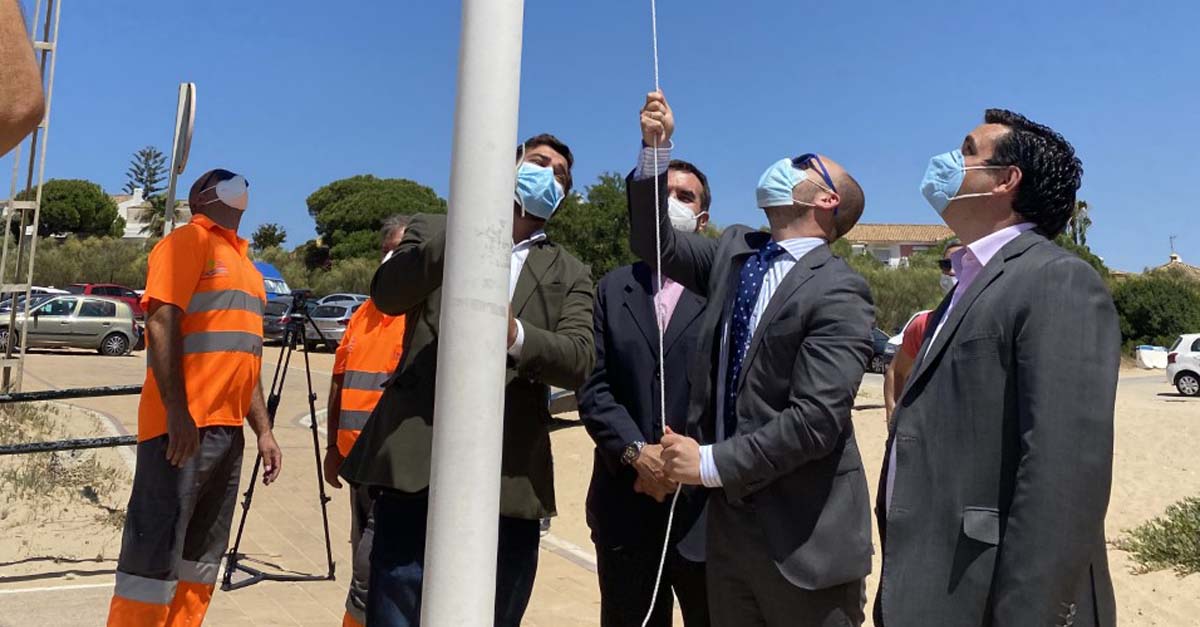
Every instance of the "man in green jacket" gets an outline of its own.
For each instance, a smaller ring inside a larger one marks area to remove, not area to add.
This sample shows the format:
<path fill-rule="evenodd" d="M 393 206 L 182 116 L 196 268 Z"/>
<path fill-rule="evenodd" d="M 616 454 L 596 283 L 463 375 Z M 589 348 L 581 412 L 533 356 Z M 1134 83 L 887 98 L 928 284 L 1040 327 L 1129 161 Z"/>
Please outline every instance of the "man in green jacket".
<path fill-rule="evenodd" d="M 588 267 L 546 237 L 543 228 L 571 187 L 572 155 L 568 147 L 552 135 L 537 135 L 518 148 L 519 165 L 515 190 L 509 326 L 499 530 L 495 626 L 519 625 L 531 594 L 537 566 L 540 519 L 556 514 L 547 402 L 550 385 L 573 390 L 581 385 L 594 365 L 594 338 L 592 330 L 593 287 Z M 348 481 L 370 487 L 376 495 L 375 529 L 366 624 L 398 626 L 419 624 L 424 558 L 443 264 L 445 249 L 445 216 L 418 215 L 413 218 L 398 249 L 376 272 L 370 294 L 382 313 L 407 316 L 404 354 L 371 418 L 342 467 L 341 474 Z"/>

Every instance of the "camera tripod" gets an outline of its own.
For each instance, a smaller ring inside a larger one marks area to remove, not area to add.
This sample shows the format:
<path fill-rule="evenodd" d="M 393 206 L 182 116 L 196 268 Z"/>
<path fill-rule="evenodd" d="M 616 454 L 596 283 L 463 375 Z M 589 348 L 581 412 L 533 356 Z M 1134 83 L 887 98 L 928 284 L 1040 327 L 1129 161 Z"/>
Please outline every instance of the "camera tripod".
<path fill-rule="evenodd" d="M 326 574 L 281 573 L 267 572 L 240 562 L 248 556 L 238 552 L 262 463 L 262 455 L 257 456 L 249 483 L 242 502 L 242 512 L 235 541 L 228 553 L 221 589 L 227 591 L 243 588 L 265 580 L 291 582 L 334 580 L 335 565 L 332 556 L 327 505 L 331 499 L 325 494 L 315 403 L 317 396 L 313 391 L 312 378 L 307 349 L 304 353 L 304 364 L 308 395 L 309 415 L 319 497 L 324 528 L 324 537 L 328 568 Z M 304 342 L 304 326 L 309 323 L 324 341 L 324 336 L 312 320 L 304 306 L 305 296 L 293 293 L 293 312 L 289 317 L 283 335 L 280 354 L 273 376 L 269 395 L 266 402 L 270 426 L 274 425 L 291 356 L 298 344 Z M 250 576 L 238 581 L 233 581 L 233 572 L 239 570 Z"/>

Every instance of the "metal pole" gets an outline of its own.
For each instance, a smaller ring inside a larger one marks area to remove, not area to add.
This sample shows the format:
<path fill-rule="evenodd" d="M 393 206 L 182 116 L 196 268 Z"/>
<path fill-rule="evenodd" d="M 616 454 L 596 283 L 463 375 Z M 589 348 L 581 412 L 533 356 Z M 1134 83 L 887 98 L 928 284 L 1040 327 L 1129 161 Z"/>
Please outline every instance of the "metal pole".
<path fill-rule="evenodd" d="M 486 626 L 494 623 L 495 589 L 506 350 L 514 175 L 524 0 L 463 0 L 459 63 L 439 341 L 432 449 L 430 500 L 422 605 L 422 624 L 439 626 Z"/>
<path fill-rule="evenodd" d="M 171 158 L 164 216 L 163 236 L 169 235 L 175 229 L 175 204 L 178 173 L 177 168 L 177 159 L 180 158 L 179 149 L 181 130 L 181 120 L 183 119 L 185 103 L 187 96 L 187 83 L 180 83 L 178 92 L 177 111 L 175 121 L 173 139 L 171 146 Z"/>

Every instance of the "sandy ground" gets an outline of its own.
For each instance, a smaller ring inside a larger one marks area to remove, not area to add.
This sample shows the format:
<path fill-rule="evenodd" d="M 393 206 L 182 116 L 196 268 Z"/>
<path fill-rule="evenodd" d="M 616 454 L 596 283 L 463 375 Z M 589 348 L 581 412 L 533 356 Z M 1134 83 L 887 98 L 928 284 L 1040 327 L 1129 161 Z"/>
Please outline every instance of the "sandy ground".
<path fill-rule="evenodd" d="M 97 506 L 82 499 L 64 499 L 61 511 L 25 508 L 8 500 L 0 520 L 0 626 L 24 624 L 103 625 L 119 543 L 119 532 L 97 519 Z M 1200 401 L 1176 397 L 1160 373 L 1123 372 L 1118 397 L 1114 483 L 1108 519 L 1109 538 L 1163 512 L 1167 505 L 1200 492 Z M 591 443 L 582 427 L 568 427 L 553 433 L 559 512 L 544 543 L 536 586 L 525 624 L 536 626 L 598 625 L 599 595 L 583 505 L 591 469 Z M 293 361 L 276 431 L 285 453 L 285 471 L 279 485 L 258 492 L 248 525 L 246 551 L 308 573 L 324 568 L 324 550 L 315 495 L 310 434 L 299 419 L 306 414 L 302 369 Z M 344 491 L 331 491 L 330 518 L 339 581 L 296 584 L 264 583 L 234 592 L 217 592 L 206 625 L 333 625 L 340 621 L 348 561 L 348 519 Z M 1128 556 L 1114 549 L 1109 551 L 1122 625 L 1200 625 L 1200 575 L 1179 578 L 1169 571 L 1134 576 Z M 103 358 L 95 355 L 46 352 L 32 355 L 25 389 L 140 382 L 144 366 L 142 358 Z M 872 492 L 881 465 L 885 432 L 882 408 L 855 411 L 854 419 Z M 107 398 L 71 403 L 107 414 L 119 428 L 134 429 L 136 398 Z M 314 386 L 323 403 L 332 358 L 313 355 Z M 867 375 L 858 405 L 881 405 L 881 377 Z M 106 428 L 95 414 L 69 409 L 72 424 L 91 434 Z M 112 450 L 100 456 L 109 466 L 127 468 L 127 455 Z M 128 488 L 117 487 L 106 500 L 123 504 Z M 253 451 L 248 449 L 242 484 L 247 482 Z M 273 352 L 267 353 L 267 375 L 274 368 Z M 868 579 L 868 598 L 873 597 L 876 579 Z"/>

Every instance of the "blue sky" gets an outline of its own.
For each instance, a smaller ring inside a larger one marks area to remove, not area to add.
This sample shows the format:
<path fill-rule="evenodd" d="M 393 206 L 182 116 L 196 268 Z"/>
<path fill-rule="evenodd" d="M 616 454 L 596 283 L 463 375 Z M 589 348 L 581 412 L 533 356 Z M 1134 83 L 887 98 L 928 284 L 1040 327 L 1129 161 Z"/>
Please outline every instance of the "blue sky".
<path fill-rule="evenodd" d="M 1132 271 L 1166 262 L 1170 234 L 1184 260 L 1200 265 L 1200 229 L 1193 186 L 1200 180 L 1200 124 L 1197 120 L 1200 2 L 959 1 L 824 3 L 697 0 L 659 0 L 661 83 L 677 114 L 677 156 L 693 161 L 708 173 L 714 190 L 713 219 L 720 224 L 765 222 L 753 202 L 753 187 L 763 168 L 778 158 L 816 150 L 843 162 L 864 185 L 868 222 L 937 222 L 916 188 L 930 156 L 956 147 L 988 106 L 1012 108 L 1061 131 L 1076 147 L 1086 169 L 1080 197 L 1090 203 L 1095 223 L 1088 242 L 1112 267 Z M 294 246 L 314 236 L 304 202 L 307 195 L 330 180 L 361 173 L 414 179 L 447 196 L 459 22 L 459 2 L 312 1 L 166 2 L 147 0 L 84 0 L 64 5 L 47 168 L 47 177 L 91 179 L 117 194 L 131 153 L 146 144 L 169 148 L 178 82 L 198 83 L 196 137 L 182 187 L 209 167 L 224 166 L 246 174 L 253 184 L 245 233 L 261 222 L 280 222 Z M 519 135 L 550 131 L 565 139 L 577 154 L 576 185 L 593 182 L 599 172 L 630 169 L 638 147 L 637 110 L 652 81 L 648 0 L 526 0 Z M 1 159 L 0 172 L 7 178 L 12 161 Z"/>

